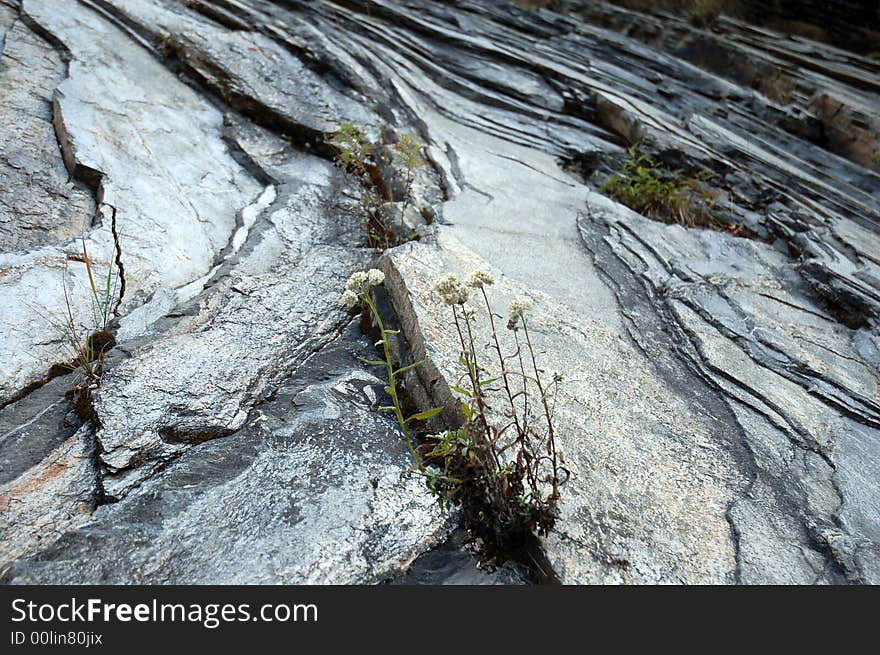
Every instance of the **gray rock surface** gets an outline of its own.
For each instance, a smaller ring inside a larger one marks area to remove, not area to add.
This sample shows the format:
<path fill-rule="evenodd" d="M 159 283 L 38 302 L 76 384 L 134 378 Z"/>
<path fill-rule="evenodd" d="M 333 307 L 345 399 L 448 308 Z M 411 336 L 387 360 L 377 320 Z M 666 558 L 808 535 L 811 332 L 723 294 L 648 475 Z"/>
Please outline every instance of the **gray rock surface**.
<path fill-rule="evenodd" d="M 715 441 L 720 437 L 715 416 L 698 414 L 621 335 L 528 286 L 503 277 L 495 270 L 496 284 L 491 289 L 492 308 L 503 313 L 514 297 L 526 294 L 533 304 L 533 338 L 548 376 L 559 373 L 566 381 L 557 395 L 555 420 L 561 448 L 573 476 L 564 488 L 563 514 L 553 535 L 548 539 L 547 554 L 562 582 L 726 582 L 735 567 L 735 551 L 725 514 L 729 503 L 746 487 L 747 479 L 738 472 L 733 456 Z M 448 270 L 466 276 L 471 270 L 491 267 L 442 230 L 436 246 L 418 245 L 400 249 L 387 259 L 386 272 L 400 290 L 393 297 L 416 358 L 425 357 L 430 363 L 418 371 L 435 404 L 457 406 L 450 386 L 457 383 L 459 346 L 449 308 L 441 303 L 432 289 L 434 281 Z M 491 336 L 484 310 L 474 303 L 480 328 L 474 342 L 487 343 Z M 487 361 L 480 360 L 492 379 L 500 372 Z"/>
<path fill-rule="evenodd" d="M 88 190 L 70 180 L 59 151 L 53 124 L 52 100 L 55 89 L 66 75 L 65 52 L 59 50 L 39 34 L 37 27 L 19 15 L 12 6 L 0 3 L 0 29 L 4 34 L 0 57 L 0 88 L 4 89 L 0 105 L 0 252 L 11 252 L 59 242 L 78 235 L 94 211 L 94 201 Z"/>
<path fill-rule="evenodd" d="M 124 249 L 121 258 L 126 276 L 126 291 L 122 308 L 131 308 L 141 303 L 159 288 L 180 288 L 206 274 L 236 225 L 236 214 L 253 200 L 262 189 L 231 156 L 222 138 L 222 112 L 185 85 L 119 29 L 80 3 L 65 3 L 61 12 L 55 2 L 22 2 L 21 14 L 62 43 L 69 54 L 68 75 L 53 94 L 54 124 L 67 168 L 74 177 L 88 181 L 98 198 L 119 208 L 116 230 Z M 88 288 L 78 239 L 32 250 L 18 250 L 0 255 L 0 301 L 7 310 L 2 315 L 3 346 L 0 375 L 0 403 L 26 385 L 42 378 L 51 363 L 71 359 L 55 323 L 65 321 L 64 279 L 71 297 L 75 321 L 89 324 Z M 116 256 L 108 213 L 86 233 L 89 251 L 101 276 Z M 92 224 L 91 213 L 80 215 L 77 231 Z"/>
<path fill-rule="evenodd" d="M 571 471 L 556 529 L 540 542 L 554 575 L 564 583 L 880 583 L 880 158 L 880 64 L 862 56 L 723 16 L 708 30 L 670 14 L 635 12 L 604 3 L 555 2 L 555 10 L 528 11 L 501 0 L 323 2 L 130 0 L 0 0 L 0 530 L 0 570 L 10 582 L 320 582 L 359 583 L 397 579 L 419 555 L 444 542 L 457 517 L 441 513 L 408 463 L 396 426 L 379 413 L 383 383 L 356 358 L 371 357 L 369 343 L 338 302 L 347 275 L 374 262 L 358 219 L 359 183 L 335 165 L 326 137 L 342 122 L 355 122 L 388 153 L 397 133 L 416 133 L 426 146 L 406 221 L 422 237 L 383 254 L 387 290 L 409 356 L 427 361 L 406 379 L 414 402 L 452 405 L 458 346 L 447 313 L 431 289 L 443 273 L 492 269 L 497 310 L 521 294 L 531 299 L 534 333 L 544 368 L 564 375 L 556 409 L 562 448 Z M 712 171 L 718 219 L 743 236 L 650 221 L 595 191 L 633 143 L 677 169 Z M 65 396 L 73 381 L 51 365 L 71 359 L 57 325 L 70 309 L 85 331 L 93 329 L 81 236 L 100 276 L 121 265 L 126 290 L 112 316 L 117 343 L 92 394 L 95 419 L 82 425 Z M 516 570 L 484 575 L 453 542 L 423 557 L 403 582 L 519 582 Z M 400 166 L 385 161 L 380 168 L 391 195 L 381 215 L 396 217 L 402 206 Z"/>
<path fill-rule="evenodd" d="M 0 484 L 8 483 L 40 462 L 46 453 L 59 446 L 80 427 L 81 422 L 72 413 L 65 394 L 72 384 L 71 376 L 60 376 L 6 407 L 0 414 Z"/>
<path fill-rule="evenodd" d="M 239 583 L 370 583 L 382 581 L 404 570 L 412 559 L 444 536 L 450 517 L 442 515 L 417 476 L 409 472 L 408 454 L 401 448 L 395 424 L 374 410 L 384 385 L 356 359 L 369 355 L 369 341 L 359 335 L 353 323 L 332 343 L 310 359 L 268 399 L 255 408 L 241 430 L 193 448 L 122 501 L 98 508 L 88 523 L 65 536 L 31 560 L 13 565 L 10 576 L 17 582 L 181 584 Z"/>
<path fill-rule="evenodd" d="M 97 504 L 96 489 L 99 482 L 92 429 L 88 426 L 84 426 L 56 448 L 46 451 L 40 461 L 14 479 L 0 485 L 0 527 L 4 536 L 0 569 L 5 573 L 11 563 L 53 544 L 67 531 L 88 521 Z"/>

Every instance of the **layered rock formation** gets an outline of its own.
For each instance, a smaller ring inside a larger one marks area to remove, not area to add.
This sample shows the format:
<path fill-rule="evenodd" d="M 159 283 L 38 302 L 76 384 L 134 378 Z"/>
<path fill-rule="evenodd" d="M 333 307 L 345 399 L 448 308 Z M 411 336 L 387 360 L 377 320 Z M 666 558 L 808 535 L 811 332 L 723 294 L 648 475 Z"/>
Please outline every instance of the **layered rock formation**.
<path fill-rule="evenodd" d="M 358 181 L 337 167 L 328 137 L 343 123 L 355 123 L 376 142 L 414 132 L 427 146 L 408 220 L 421 237 L 382 254 L 388 312 L 399 322 L 405 355 L 427 361 L 407 376 L 411 397 L 423 405 L 453 405 L 458 339 L 431 286 L 443 273 L 491 269 L 499 309 L 517 295 L 530 298 L 542 365 L 565 378 L 556 405 L 561 444 L 571 471 L 556 529 L 539 544 L 554 577 L 563 582 L 828 583 L 880 581 L 880 146 L 880 64 L 800 37 L 786 37 L 722 16 L 711 28 L 600 3 L 554 2 L 555 10 L 528 11 L 508 2 L 188 0 L 0 0 L 0 235 L 0 526 L 5 580 L 36 583 L 373 582 L 393 579 L 449 535 L 458 517 L 440 510 L 410 465 L 396 425 L 380 412 L 384 383 L 360 358 L 372 359 L 370 341 L 339 302 L 346 277 L 376 261 L 357 218 Z M 684 171 L 711 170 L 718 219 L 733 231 L 690 228 L 649 220 L 596 192 L 637 141 L 643 150 Z M 56 365 L 71 359 L 58 325 L 69 312 L 87 324 L 91 305 L 83 244 L 99 272 L 116 271 L 124 283 L 111 325 L 117 342 L 91 395 L 94 415 L 83 423 L 65 397 L 74 377 Z M 393 162 L 385 172 L 389 216 L 405 205 Z M 428 580 L 519 581 L 523 576 L 445 573 Z"/>

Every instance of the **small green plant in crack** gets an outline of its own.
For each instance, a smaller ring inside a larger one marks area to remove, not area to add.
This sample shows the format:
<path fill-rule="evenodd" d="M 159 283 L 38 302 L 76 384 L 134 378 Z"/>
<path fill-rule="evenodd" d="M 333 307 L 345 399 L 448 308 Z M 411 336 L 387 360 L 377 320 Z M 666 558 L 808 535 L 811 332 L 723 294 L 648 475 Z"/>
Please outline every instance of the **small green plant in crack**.
<path fill-rule="evenodd" d="M 400 220 L 401 226 L 405 227 L 405 221 L 406 211 L 411 201 L 415 171 L 426 163 L 420 154 L 424 146 L 415 136 L 408 134 L 401 134 L 393 147 L 396 156 L 404 170 L 404 195 L 400 212 Z"/>
<path fill-rule="evenodd" d="M 645 154 L 640 153 L 637 144 L 628 149 L 629 158 L 599 187 L 599 191 L 647 217 L 667 223 L 677 223 L 686 227 L 705 227 L 737 234 L 743 233 L 742 226 L 727 226 L 712 213 L 717 195 L 707 186 L 714 177 L 713 173 L 704 169 L 691 177 L 684 176 L 681 172 L 669 168 Z"/>
<path fill-rule="evenodd" d="M 378 175 L 373 158 L 374 147 L 356 125 L 349 123 L 342 123 L 330 142 L 338 149 L 336 158 L 339 166 L 354 176 L 358 181 L 360 188 L 357 211 L 359 218 L 366 232 L 368 245 L 373 248 L 384 249 L 393 244 L 395 234 L 382 221 L 379 212 L 382 203 L 376 183 Z"/>
<path fill-rule="evenodd" d="M 362 132 L 356 125 L 349 123 L 342 123 L 333 137 L 333 143 L 338 146 L 339 150 L 337 157 L 340 165 L 350 172 L 360 175 L 366 175 L 368 171 L 368 160 L 372 157 L 373 147 Z"/>
<path fill-rule="evenodd" d="M 408 134 L 401 134 L 391 149 L 404 172 L 404 192 L 398 216 L 399 228 L 389 225 L 383 219 L 381 210 L 384 204 L 392 200 L 391 194 L 378 166 L 377 158 L 388 156 L 376 154 L 381 151 L 370 142 L 359 127 L 350 123 L 342 123 L 330 142 L 337 147 L 337 161 L 340 166 L 357 178 L 360 184 L 360 192 L 358 203 L 360 219 L 366 231 L 369 247 L 383 249 L 418 238 L 417 232 L 407 229 L 405 218 L 406 212 L 412 202 L 415 171 L 425 163 L 421 155 L 423 146 L 416 137 Z"/>
<path fill-rule="evenodd" d="M 347 281 L 343 299 L 349 310 L 360 308 L 368 312 L 371 319 L 375 323 L 381 338 L 374 344 L 384 358 L 380 360 L 361 360 L 367 365 L 383 367 L 388 384 L 384 389 L 393 404 L 380 407 L 379 412 L 389 412 L 394 414 L 415 466 L 419 471 L 423 471 L 423 462 L 411 433 L 411 424 L 416 421 L 427 421 L 440 413 L 443 408 L 436 408 L 406 416 L 400 393 L 400 381 L 403 374 L 421 365 L 421 361 L 398 368 L 393 358 L 390 338 L 400 332 L 386 328 L 373 296 L 373 287 L 380 285 L 384 282 L 384 274 L 378 269 L 354 272 Z"/>
<path fill-rule="evenodd" d="M 108 264 L 106 275 L 98 275 L 95 262 L 89 254 L 86 239 L 81 237 L 81 253 L 74 259 L 84 264 L 87 280 L 88 312 L 85 320 L 75 310 L 66 279 L 62 277 L 62 283 L 65 305 L 65 315 L 61 318 L 48 317 L 49 321 L 58 332 L 66 347 L 67 355 L 65 363 L 52 367 L 60 372 L 64 370 L 72 371 L 76 376 L 74 384 L 67 394 L 78 415 L 84 420 L 92 420 L 91 390 L 97 386 L 103 374 L 104 355 L 115 345 L 115 338 L 108 327 L 120 295 L 121 276 L 112 260 Z"/>
<path fill-rule="evenodd" d="M 63 282 L 65 302 L 65 315 L 63 323 L 58 324 L 62 333 L 70 355 L 71 368 L 82 373 L 88 383 L 94 382 L 100 379 L 104 353 L 115 344 L 115 337 L 107 330 L 111 317 L 111 310 L 117 294 L 118 275 L 114 274 L 115 268 L 111 262 L 108 266 L 107 274 L 100 279 L 96 278 L 93 261 L 89 254 L 84 237 L 81 241 L 82 259 L 87 273 L 89 298 L 89 312 L 90 320 L 87 328 L 80 327 L 75 317 L 66 283 Z"/>
<path fill-rule="evenodd" d="M 767 75 L 759 79 L 757 86 L 759 91 L 772 101 L 782 105 L 790 103 L 796 88 L 796 84 L 794 80 L 778 69 L 775 69 Z"/>
<path fill-rule="evenodd" d="M 559 3 L 554 0 L 516 0 L 515 3 L 521 7 L 534 10 L 544 8 L 551 8 L 555 5 Z"/>

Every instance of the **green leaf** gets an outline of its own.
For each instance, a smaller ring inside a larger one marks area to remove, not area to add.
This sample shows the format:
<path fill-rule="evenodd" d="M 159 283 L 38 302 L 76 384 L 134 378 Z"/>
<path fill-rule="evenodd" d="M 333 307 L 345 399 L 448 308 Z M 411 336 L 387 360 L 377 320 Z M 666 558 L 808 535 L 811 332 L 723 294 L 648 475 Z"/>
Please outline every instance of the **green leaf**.
<path fill-rule="evenodd" d="M 378 409 L 379 412 L 395 412 L 397 408 L 392 405 L 388 406 L 380 406 Z"/>
<path fill-rule="evenodd" d="M 423 364 L 425 360 L 421 360 L 400 368 L 393 372 L 396 375 L 411 370 Z"/>
<path fill-rule="evenodd" d="M 408 423 L 414 420 L 427 420 L 436 416 L 443 411 L 444 407 L 437 407 L 432 409 L 417 413 L 407 418 L 405 422 Z"/>
<path fill-rule="evenodd" d="M 501 377 L 497 377 L 484 381 L 480 382 L 480 387 L 486 386 L 495 382 L 499 380 L 500 378 Z"/>
<path fill-rule="evenodd" d="M 358 359 L 361 363 L 372 366 L 385 366 L 387 362 L 380 360 L 370 360 L 360 357 Z"/>
<path fill-rule="evenodd" d="M 469 391 L 463 388 L 456 385 L 451 385 L 451 389 L 462 395 L 466 397 L 471 398 L 473 394 Z"/>
<path fill-rule="evenodd" d="M 400 333 L 400 330 L 394 330 L 386 329 L 382 331 L 386 334 L 393 334 L 395 335 Z"/>

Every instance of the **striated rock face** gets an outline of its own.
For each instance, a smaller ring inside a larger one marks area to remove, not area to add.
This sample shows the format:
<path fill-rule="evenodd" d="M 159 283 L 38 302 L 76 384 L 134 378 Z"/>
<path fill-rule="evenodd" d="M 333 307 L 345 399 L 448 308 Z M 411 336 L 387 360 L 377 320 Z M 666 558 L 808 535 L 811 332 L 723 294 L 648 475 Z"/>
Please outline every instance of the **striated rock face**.
<path fill-rule="evenodd" d="M 385 384 L 362 360 L 376 356 L 339 300 L 349 273 L 376 264 L 358 217 L 359 182 L 335 165 L 328 137 L 342 123 L 355 123 L 375 142 L 414 132 L 426 146 L 406 221 L 421 238 L 386 251 L 379 262 L 406 356 L 426 363 L 408 374 L 406 386 L 415 404 L 449 406 L 436 427 L 454 424 L 457 335 L 432 285 L 444 273 L 491 269 L 496 309 L 526 295 L 541 365 L 564 378 L 555 407 L 560 443 L 573 476 L 563 488 L 560 520 L 540 544 L 552 575 L 565 583 L 880 583 L 880 64 L 859 55 L 722 16 L 708 30 L 666 13 L 643 14 L 604 3 L 554 2 L 554 10 L 529 11 L 504 1 L 334 1 L 0 0 L 0 471 L 0 570 L 11 583 L 370 583 L 393 579 L 449 536 L 457 516 L 441 512 L 411 467 L 396 424 L 380 412 Z M 709 170 L 720 231 L 650 221 L 596 191 L 633 145 L 689 175 Z M 100 277 L 112 267 L 125 283 L 110 326 L 116 338 L 84 423 L 64 395 L 76 378 L 51 365 L 72 359 L 59 323 L 93 324 L 83 242 Z M 448 542 L 401 581 L 520 582 L 520 572 L 483 576 Z M 386 218 L 401 212 L 404 186 L 395 162 L 383 162 Z"/>
<path fill-rule="evenodd" d="M 0 28 L 4 33 L 1 52 L 0 86 L 4 91 L 0 112 L 0 148 L 2 155 L 0 174 L 0 238 L 0 253 L 21 251 L 70 238 L 79 234 L 84 220 L 94 212 L 94 201 L 88 190 L 70 180 L 61 158 L 54 130 L 52 103 L 55 89 L 64 79 L 66 72 L 64 53 L 42 38 L 12 6 L 0 3 Z"/>
<path fill-rule="evenodd" d="M 431 547 L 447 522 L 416 476 L 406 474 L 408 454 L 397 447 L 398 432 L 372 408 L 384 384 L 363 370 L 356 357 L 370 354 L 355 325 L 351 327 L 298 370 L 296 377 L 280 385 L 272 398 L 258 405 L 249 424 L 232 435 L 192 448 L 122 501 L 99 508 L 85 526 L 69 533 L 33 558 L 13 566 L 12 575 L 15 582 L 182 584 L 239 583 L 369 583 L 381 581 L 402 570 L 418 553 Z"/>
<path fill-rule="evenodd" d="M 876 50 L 877 39 L 880 38 L 880 6 L 870 0 L 841 0 L 835 3 L 833 11 L 828 11 L 828 6 L 816 0 L 786 0 L 770 4 L 749 0 L 740 0 L 742 15 L 785 32 L 789 30 L 832 43 L 839 47 L 863 53 L 870 53 Z"/>

